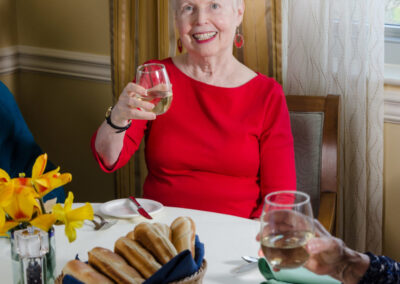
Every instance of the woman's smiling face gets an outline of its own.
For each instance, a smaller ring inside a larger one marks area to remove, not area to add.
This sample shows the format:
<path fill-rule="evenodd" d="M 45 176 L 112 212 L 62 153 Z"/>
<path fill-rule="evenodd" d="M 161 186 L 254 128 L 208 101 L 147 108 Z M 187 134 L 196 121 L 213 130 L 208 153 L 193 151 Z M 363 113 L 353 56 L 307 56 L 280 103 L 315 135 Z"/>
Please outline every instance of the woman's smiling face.
<path fill-rule="evenodd" d="M 177 26 L 183 45 L 190 54 L 194 54 L 205 57 L 222 55 L 225 52 L 232 52 L 233 41 L 236 29 L 241 22 L 244 8 L 242 4 L 236 5 L 237 0 L 176 0 L 175 11 L 175 17 Z"/>

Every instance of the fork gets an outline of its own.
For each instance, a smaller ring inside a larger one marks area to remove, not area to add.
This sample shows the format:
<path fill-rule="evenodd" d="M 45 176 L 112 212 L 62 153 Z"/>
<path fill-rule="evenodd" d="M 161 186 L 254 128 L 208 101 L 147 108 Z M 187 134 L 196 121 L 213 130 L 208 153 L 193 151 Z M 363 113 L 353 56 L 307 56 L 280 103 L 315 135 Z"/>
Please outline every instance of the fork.
<path fill-rule="evenodd" d="M 90 221 L 94 224 L 94 230 L 96 230 L 96 231 L 101 229 L 105 229 L 110 227 L 116 223 L 116 220 L 110 221 L 109 221 L 105 219 L 101 215 L 95 214 L 93 215 L 98 218 L 99 218 L 100 222 L 97 221 L 93 219 L 93 220 Z"/>
<path fill-rule="evenodd" d="M 249 263 L 253 263 L 258 262 L 259 257 L 247 256 L 242 256 L 241 258 L 245 261 Z"/>

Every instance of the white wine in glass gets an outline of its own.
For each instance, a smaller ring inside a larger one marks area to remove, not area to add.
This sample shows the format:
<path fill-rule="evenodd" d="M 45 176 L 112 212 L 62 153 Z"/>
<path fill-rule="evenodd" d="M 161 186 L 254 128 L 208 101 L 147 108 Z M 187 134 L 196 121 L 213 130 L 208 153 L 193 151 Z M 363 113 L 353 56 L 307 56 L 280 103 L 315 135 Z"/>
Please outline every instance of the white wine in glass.
<path fill-rule="evenodd" d="M 153 112 L 158 115 L 165 113 L 169 108 L 171 104 L 172 100 L 172 89 L 166 69 L 164 65 L 155 63 L 150 63 L 138 67 L 136 75 L 136 83 L 140 85 L 146 89 L 147 96 L 139 96 L 139 100 L 147 101 L 153 103 L 155 106 L 152 111 Z"/>
<path fill-rule="evenodd" d="M 305 247 L 309 239 L 314 236 L 314 227 L 312 210 L 309 196 L 304 193 L 296 191 L 279 191 L 266 195 L 261 220 L 261 225 L 260 236 L 261 248 L 265 257 L 272 267 L 278 269 L 296 268 L 302 266 L 308 259 L 308 254 Z"/>

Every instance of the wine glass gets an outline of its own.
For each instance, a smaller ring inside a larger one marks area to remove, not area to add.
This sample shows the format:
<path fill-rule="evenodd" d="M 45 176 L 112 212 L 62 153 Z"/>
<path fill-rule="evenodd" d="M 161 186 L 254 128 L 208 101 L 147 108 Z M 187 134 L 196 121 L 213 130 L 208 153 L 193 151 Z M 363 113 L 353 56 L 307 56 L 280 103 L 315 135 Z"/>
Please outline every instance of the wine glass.
<path fill-rule="evenodd" d="M 165 113 L 169 108 L 171 104 L 172 100 L 172 87 L 165 67 L 163 64 L 151 63 L 149 64 L 140 65 L 137 70 L 136 77 L 136 84 L 140 85 L 146 89 L 146 96 L 138 96 L 139 100 L 147 101 L 152 103 L 156 106 L 151 111 L 157 115 Z"/>
<path fill-rule="evenodd" d="M 305 248 L 307 241 L 314 236 L 314 228 L 313 215 L 309 195 L 303 192 L 286 190 L 288 191 L 279 191 L 271 193 L 266 196 L 261 217 L 261 224 L 260 237 L 261 247 L 265 257 L 271 266 L 275 269 L 296 268 L 301 266 L 306 262 L 309 256 Z"/>

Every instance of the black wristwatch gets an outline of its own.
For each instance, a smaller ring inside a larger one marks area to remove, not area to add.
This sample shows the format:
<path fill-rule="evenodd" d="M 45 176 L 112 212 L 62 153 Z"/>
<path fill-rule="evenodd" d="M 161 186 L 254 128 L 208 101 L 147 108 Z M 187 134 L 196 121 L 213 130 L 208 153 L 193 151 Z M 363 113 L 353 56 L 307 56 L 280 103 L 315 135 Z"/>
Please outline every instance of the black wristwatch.
<path fill-rule="evenodd" d="M 111 126 L 112 128 L 117 129 L 116 133 L 121 133 L 127 130 L 131 125 L 131 121 L 129 121 L 129 122 L 126 126 L 122 127 L 116 125 L 112 123 L 111 118 L 111 114 L 113 107 L 114 106 L 110 106 L 107 110 L 105 116 L 105 117 L 107 124 Z"/>

